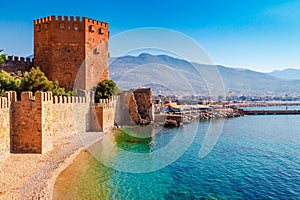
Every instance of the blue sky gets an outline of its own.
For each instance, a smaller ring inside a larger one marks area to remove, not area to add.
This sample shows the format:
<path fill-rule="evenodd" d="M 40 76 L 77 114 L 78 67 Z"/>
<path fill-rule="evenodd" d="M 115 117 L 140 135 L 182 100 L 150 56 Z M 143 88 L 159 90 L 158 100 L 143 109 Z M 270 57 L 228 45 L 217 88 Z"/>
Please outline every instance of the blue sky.
<path fill-rule="evenodd" d="M 158 27 L 176 30 L 192 38 L 200 44 L 210 56 L 214 63 L 234 67 L 248 68 L 260 71 L 271 71 L 275 69 L 294 68 L 300 69 L 300 1 L 276 0 L 207 0 L 184 1 L 180 0 L 169 1 L 165 0 L 140 1 L 103 1 L 99 0 L 73 1 L 60 0 L 32 1 L 1 2 L 0 27 L 0 49 L 4 49 L 8 55 L 29 56 L 33 51 L 33 20 L 39 18 L 51 15 L 84 16 L 108 22 L 110 26 L 110 31 L 112 36 L 126 30 L 145 27 Z"/>

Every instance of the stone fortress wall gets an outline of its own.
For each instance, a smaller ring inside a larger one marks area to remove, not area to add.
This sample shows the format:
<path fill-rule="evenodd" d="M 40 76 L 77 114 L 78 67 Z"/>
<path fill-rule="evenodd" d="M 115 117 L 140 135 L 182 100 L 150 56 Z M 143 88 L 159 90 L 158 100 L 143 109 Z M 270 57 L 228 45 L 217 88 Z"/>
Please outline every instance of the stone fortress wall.
<path fill-rule="evenodd" d="M 41 69 L 52 82 L 58 80 L 61 86 L 69 90 L 75 89 L 91 90 L 99 81 L 108 79 L 108 60 L 109 56 L 108 49 L 109 32 L 107 23 L 85 17 L 49 16 L 33 20 L 34 32 L 34 59 L 19 57 L 8 56 L 6 61 L 0 63 L 0 69 L 10 73 L 19 71 L 23 72 L 28 71 L 33 67 L 40 67 Z M 17 101 L 16 92 L 6 92 L 4 97 L 0 97 L 0 160 L 5 158 L 9 152 L 32 153 L 43 153 L 52 149 L 52 138 L 85 131 L 105 131 L 114 126 L 114 108 L 113 103 L 108 100 L 99 104 L 95 104 L 88 95 L 77 97 L 53 97 L 50 92 L 38 92 L 33 95 L 30 91 L 21 93 L 21 100 Z"/>
<path fill-rule="evenodd" d="M 5 159 L 9 153 L 10 151 L 10 132 L 11 128 L 10 123 L 11 125 L 10 118 L 10 107 L 8 104 L 8 99 L 5 97 L 0 97 L 0 161 Z"/>
<path fill-rule="evenodd" d="M 53 137 L 63 137 L 81 132 L 90 131 L 106 131 L 114 126 L 114 122 L 115 102 L 119 99 L 115 96 L 112 100 L 104 99 L 99 103 L 95 103 L 90 99 L 91 94 L 77 97 L 53 96 L 51 92 L 36 92 L 33 96 L 32 92 L 22 92 L 20 102 L 16 97 L 16 92 L 6 92 L 4 97 L 0 97 L 0 161 L 5 159 L 10 152 L 15 153 L 44 153 L 52 149 L 53 146 L 52 141 Z"/>
<path fill-rule="evenodd" d="M 75 17 L 50 16 L 34 20 L 34 59 L 13 57 L 9 55 L 7 60 L 0 64 L 0 70 L 4 70 L 10 73 L 20 71 L 29 71 L 33 66 L 38 67 L 45 73 L 49 80 L 54 81 L 58 80 L 61 86 L 69 90 L 77 88 L 79 93 L 78 97 L 53 96 L 51 92 L 36 92 L 34 95 L 30 92 L 22 92 L 20 101 L 17 100 L 16 92 L 6 92 L 4 97 L 0 97 L 0 161 L 6 158 L 9 153 L 45 153 L 53 148 L 53 138 L 62 137 L 74 134 L 78 132 L 95 131 L 106 131 L 114 127 L 116 118 L 116 125 L 122 125 L 150 124 L 153 119 L 151 98 L 152 100 L 152 93 L 151 89 L 143 89 L 125 92 L 121 93 L 120 101 L 116 96 L 110 100 L 106 99 L 96 103 L 92 101 L 94 96 L 92 92 L 87 92 L 92 90 L 97 84 L 100 81 L 108 79 L 108 63 L 109 55 L 108 48 L 109 32 L 107 23 L 84 17 Z"/>
<path fill-rule="evenodd" d="M 0 64 L 0 71 L 3 70 L 7 72 L 13 72 L 22 71 L 20 72 L 28 71 L 33 67 L 33 63 L 34 59 L 27 58 L 14 56 L 9 56 L 6 58 L 8 59 L 1 63 Z"/>

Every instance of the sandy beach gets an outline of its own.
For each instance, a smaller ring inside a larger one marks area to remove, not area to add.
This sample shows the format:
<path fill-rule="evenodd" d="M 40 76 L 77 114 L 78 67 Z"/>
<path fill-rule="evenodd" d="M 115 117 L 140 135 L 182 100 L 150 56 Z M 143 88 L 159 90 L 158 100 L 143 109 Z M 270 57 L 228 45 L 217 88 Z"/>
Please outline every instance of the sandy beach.
<path fill-rule="evenodd" d="M 101 132 L 89 132 L 85 133 L 81 133 L 79 137 L 77 134 L 63 137 L 56 137 L 53 142 L 53 150 L 43 154 L 10 154 L 6 160 L 0 163 L 0 199 L 6 200 L 17 199 L 53 199 L 53 190 L 56 178 L 65 168 L 69 166 L 80 152 L 85 149 L 84 145 L 81 143 L 84 136 L 85 146 L 90 145 L 102 139 L 102 138 L 105 133 Z"/>

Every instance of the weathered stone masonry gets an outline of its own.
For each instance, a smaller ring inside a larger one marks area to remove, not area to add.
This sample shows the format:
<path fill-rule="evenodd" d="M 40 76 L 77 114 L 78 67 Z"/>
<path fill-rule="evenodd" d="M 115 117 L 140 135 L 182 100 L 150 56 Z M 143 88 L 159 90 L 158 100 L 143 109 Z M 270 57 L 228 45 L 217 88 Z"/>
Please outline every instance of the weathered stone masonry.
<path fill-rule="evenodd" d="M 40 19 L 34 20 L 34 65 L 39 66 L 49 79 L 53 81 L 58 80 L 61 86 L 69 90 L 73 89 L 73 87 L 78 89 L 89 90 L 96 85 L 99 81 L 108 79 L 108 60 L 109 56 L 108 51 L 108 41 L 109 37 L 108 24 L 100 21 L 87 18 L 60 16 L 50 16 Z"/>
<path fill-rule="evenodd" d="M 29 71 L 33 66 L 33 59 L 21 57 L 20 58 L 16 56 L 15 57 L 9 56 L 8 55 L 7 60 L 3 61 L 5 62 L 0 63 L 0 70 L 3 70 L 9 72 L 13 72 L 22 71 L 20 72 Z"/>
<path fill-rule="evenodd" d="M 51 100 L 50 93 L 46 93 L 38 92 L 33 97 L 32 92 L 23 92 L 21 95 L 21 101 L 12 101 L 11 104 L 12 117 L 11 144 L 11 149 L 13 152 L 28 153 L 26 152 L 35 153 L 43 153 L 47 151 L 52 149 L 52 142 L 51 117 L 52 117 L 50 112 L 51 106 Z M 12 93 L 14 97 L 16 93 Z"/>
<path fill-rule="evenodd" d="M 140 88 L 138 89 L 133 89 L 129 91 L 123 91 L 120 96 L 120 104 L 118 108 L 119 110 L 118 114 L 115 116 L 115 120 L 117 124 L 122 126 L 127 125 L 143 125 L 148 124 L 154 121 L 154 108 L 152 105 L 152 92 L 151 88 Z"/>
<path fill-rule="evenodd" d="M 100 102 L 95 104 L 91 107 L 91 119 L 90 117 L 91 123 L 91 130 L 93 131 L 100 130 L 98 129 L 105 131 L 112 129 L 114 126 L 115 119 L 116 107 L 115 105 L 117 101 L 117 97 L 113 97 L 112 100 L 104 99 L 100 99 Z"/>
<path fill-rule="evenodd" d="M 69 97 L 55 96 L 53 97 L 51 92 L 36 92 L 34 96 L 31 92 L 23 92 L 21 95 L 21 100 L 17 102 L 16 92 L 6 92 L 4 97 L 0 97 L 0 117 L 1 121 L 0 132 L 0 161 L 6 158 L 10 152 L 17 153 L 43 153 L 52 149 L 52 137 L 62 137 L 74 134 L 78 132 L 93 131 L 106 131 L 114 126 L 114 122 L 115 102 L 118 98 L 113 98 L 113 100 L 103 100 L 98 104 L 93 103 L 88 95 L 84 97 Z"/>
<path fill-rule="evenodd" d="M 8 72 L 28 71 L 34 66 L 39 66 L 49 79 L 53 81 L 58 80 L 61 86 L 71 90 L 75 88 L 90 91 L 100 81 L 108 79 L 108 61 L 109 57 L 108 48 L 109 32 L 107 23 L 85 17 L 49 16 L 34 20 L 34 59 L 13 57 L 9 55 L 7 60 L 0 64 L 0 70 L 4 70 Z M 10 151 L 14 152 L 33 153 L 43 153 L 52 149 L 52 138 L 68 135 L 73 133 L 87 131 L 104 131 L 114 126 L 114 114 L 115 110 L 114 103 L 108 100 L 103 100 L 98 104 L 94 104 L 89 96 L 72 97 L 53 97 L 50 92 L 38 92 L 34 95 L 30 92 L 25 92 L 21 94 L 21 101 L 17 101 L 15 92 L 6 92 L 4 97 L 0 97 L 0 160 L 6 157 Z"/>
<path fill-rule="evenodd" d="M 8 101 L 6 97 L 0 97 L 0 161 L 5 159 L 7 156 L 10 150 L 10 106 L 8 105 Z"/>

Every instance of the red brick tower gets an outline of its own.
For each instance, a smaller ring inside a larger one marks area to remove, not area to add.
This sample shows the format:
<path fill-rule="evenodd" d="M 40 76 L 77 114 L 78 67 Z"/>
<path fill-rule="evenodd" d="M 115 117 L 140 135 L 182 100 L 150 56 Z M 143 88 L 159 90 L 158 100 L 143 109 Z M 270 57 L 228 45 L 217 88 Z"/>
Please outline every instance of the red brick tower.
<path fill-rule="evenodd" d="M 108 46 L 109 32 L 107 23 L 85 18 L 63 17 L 50 16 L 40 19 L 34 20 L 34 65 L 39 66 L 49 79 L 53 81 L 58 80 L 61 87 L 64 87 L 69 90 L 73 88 L 88 90 L 92 89 L 99 81 L 108 79 L 108 57 L 109 59 Z"/>

